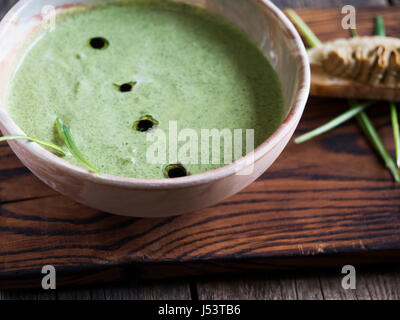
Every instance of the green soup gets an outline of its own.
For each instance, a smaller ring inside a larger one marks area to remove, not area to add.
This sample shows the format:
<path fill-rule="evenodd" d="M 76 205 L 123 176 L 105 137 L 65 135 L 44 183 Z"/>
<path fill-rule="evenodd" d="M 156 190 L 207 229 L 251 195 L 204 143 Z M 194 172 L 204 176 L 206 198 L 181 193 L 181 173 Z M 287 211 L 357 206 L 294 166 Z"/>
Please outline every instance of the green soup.
<path fill-rule="evenodd" d="M 77 145 L 86 158 L 103 173 L 126 177 L 147 178 L 163 178 L 165 166 L 171 164 L 168 155 L 164 163 L 149 163 L 147 152 L 155 140 L 150 141 L 148 137 L 159 129 L 166 133 L 167 153 L 170 149 L 170 140 L 171 121 L 176 121 L 178 133 L 188 128 L 199 135 L 198 143 L 199 163 L 185 163 L 178 158 L 189 174 L 196 174 L 223 166 L 223 158 L 220 163 L 201 163 L 201 129 L 243 129 L 242 148 L 245 154 L 245 129 L 254 129 L 254 142 L 255 148 L 264 141 L 278 128 L 284 117 L 282 89 L 278 77 L 266 57 L 244 33 L 232 25 L 201 10 L 186 6 L 153 2 L 149 4 L 138 3 L 128 4 L 110 4 L 93 7 L 89 10 L 80 10 L 61 19 L 53 31 L 48 31 L 35 41 L 23 56 L 13 78 L 8 99 L 9 114 L 26 134 L 62 145 L 55 126 L 57 116 L 71 128 Z M 66 155 L 67 160 L 79 164 L 73 156 Z M 181 139 L 177 143 L 178 149 L 187 142 Z"/>

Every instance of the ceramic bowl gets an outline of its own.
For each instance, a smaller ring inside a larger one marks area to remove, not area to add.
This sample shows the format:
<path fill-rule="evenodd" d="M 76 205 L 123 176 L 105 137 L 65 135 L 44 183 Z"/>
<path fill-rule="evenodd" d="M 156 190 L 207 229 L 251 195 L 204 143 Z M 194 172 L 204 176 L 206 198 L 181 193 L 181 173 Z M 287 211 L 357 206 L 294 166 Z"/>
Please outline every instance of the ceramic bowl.
<path fill-rule="evenodd" d="M 282 12 L 268 0 L 174 0 L 198 6 L 223 17 L 244 30 L 259 46 L 269 59 L 279 76 L 284 90 L 286 118 L 274 134 L 253 152 L 233 163 L 209 172 L 176 179 L 149 180 L 118 177 L 107 175 L 97 175 L 64 160 L 34 143 L 23 141 L 13 141 L 9 143 L 12 149 L 25 166 L 29 168 L 38 178 L 55 190 L 78 202 L 105 212 L 135 217 L 164 217 L 178 215 L 198 210 L 215 204 L 235 194 L 250 184 L 266 171 L 277 158 L 289 141 L 295 130 L 303 112 L 309 92 L 310 82 L 310 72 L 307 54 L 302 42 L 294 27 Z M 87 5 L 100 0 L 20 0 L 3 19 L 0 25 L 0 127 L 3 135 L 24 134 L 7 113 L 7 90 L 14 71 L 19 51 L 30 34 L 39 28 L 43 20 L 41 13 L 44 6 L 53 5 L 58 14 L 75 6 Z"/>

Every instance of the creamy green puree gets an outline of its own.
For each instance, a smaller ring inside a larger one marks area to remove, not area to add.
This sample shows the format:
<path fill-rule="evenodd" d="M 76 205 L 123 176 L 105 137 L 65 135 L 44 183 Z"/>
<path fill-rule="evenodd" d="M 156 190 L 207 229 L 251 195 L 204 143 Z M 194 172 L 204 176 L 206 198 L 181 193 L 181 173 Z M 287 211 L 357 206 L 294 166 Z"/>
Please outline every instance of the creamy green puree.
<path fill-rule="evenodd" d="M 188 6 L 151 2 L 153 3 L 111 4 L 95 7 L 90 10 L 80 10 L 61 19 L 53 31 L 47 32 L 35 41 L 23 56 L 12 80 L 8 102 L 9 114 L 26 134 L 62 145 L 55 126 L 57 116 L 70 127 L 80 151 L 103 173 L 126 177 L 147 178 L 163 178 L 166 164 L 150 164 L 146 159 L 146 149 L 155 142 L 147 141 L 146 136 L 155 130 L 138 131 L 133 126 L 142 116 L 151 115 L 158 123 L 157 127 L 168 133 L 170 120 L 177 120 L 179 130 L 186 128 L 195 129 L 200 135 L 200 129 L 255 129 L 255 147 L 267 139 L 283 121 L 283 94 L 279 80 L 268 60 L 252 41 L 241 31 L 232 25 L 203 11 Z M 190 174 L 196 174 L 223 166 L 224 164 L 184 164 Z M 93 49 L 90 39 L 100 37 L 108 41 L 108 46 L 102 49 Z M 119 85 L 133 83 L 131 90 L 126 86 L 120 91 Z M 65 156 L 67 160 L 79 164 L 72 156 Z M 185 144 L 182 140 L 177 146 Z"/>

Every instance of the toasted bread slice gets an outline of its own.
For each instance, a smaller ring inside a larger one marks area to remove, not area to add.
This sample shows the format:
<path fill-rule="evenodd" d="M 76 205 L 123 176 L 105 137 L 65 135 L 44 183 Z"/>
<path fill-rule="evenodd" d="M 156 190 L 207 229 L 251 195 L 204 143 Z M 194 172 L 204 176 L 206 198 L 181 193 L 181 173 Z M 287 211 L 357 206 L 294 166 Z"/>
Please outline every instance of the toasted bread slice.
<path fill-rule="evenodd" d="M 387 37 L 375 36 L 370 37 L 359 37 L 348 39 L 340 39 L 326 43 L 319 47 L 314 48 L 309 51 L 312 75 L 311 94 L 316 96 L 367 99 L 400 101 L 400 39 Z"/>

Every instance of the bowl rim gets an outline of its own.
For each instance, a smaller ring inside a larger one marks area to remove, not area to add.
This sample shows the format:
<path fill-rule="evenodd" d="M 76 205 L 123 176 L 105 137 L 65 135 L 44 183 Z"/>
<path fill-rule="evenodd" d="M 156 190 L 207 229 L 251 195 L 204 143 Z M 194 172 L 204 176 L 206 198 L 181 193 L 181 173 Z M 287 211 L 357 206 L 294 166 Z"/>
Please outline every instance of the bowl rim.
<path fill-rule="evenodd" d="M 150 189 L 176 189 L 185 188 L 191 186 L 204 184 L 237 174 L 237 172 L 245 168 L 250 164 L 255 163 L 279 144 L 282 139 L 287 136 L 300 119 L 303 113 L 309 94 L 311 78 L 308 55 L 301 38 L 296 29 L 283 12 L 269 0 L 256 0 L 261 6 L 259 7 L 273 16 L 281 26 L 283 32 L 295 46 L 298 71 L 300 77 L 292 108 L 283 122 L 271 136 L 250 153 L 231 163 L 216 169 L 197 174 L 179 178 L 171 179 L 144 179 L 123 177 L 106 174 L 97 174 L 57 156 L 40 145 L 22 140 L 16 140 L 11 142 L 11 144 L 16 144 L 43 161 L 47 161 L 57 166 L 64 172 L 80 177 L 80 178 L 105 185 L 111 185 L 126 188 L 132 188 L 145 190 Z M 4 110 L 0 110 L 2 120 L 1 125 L 14 134 L 25 134 Z M 4 27 L 3 23 L 9 19 L 20 7 L 28 3 L 31 0 L 20 0 L 11 8 L 1 21 L 0 30 Z"/>

